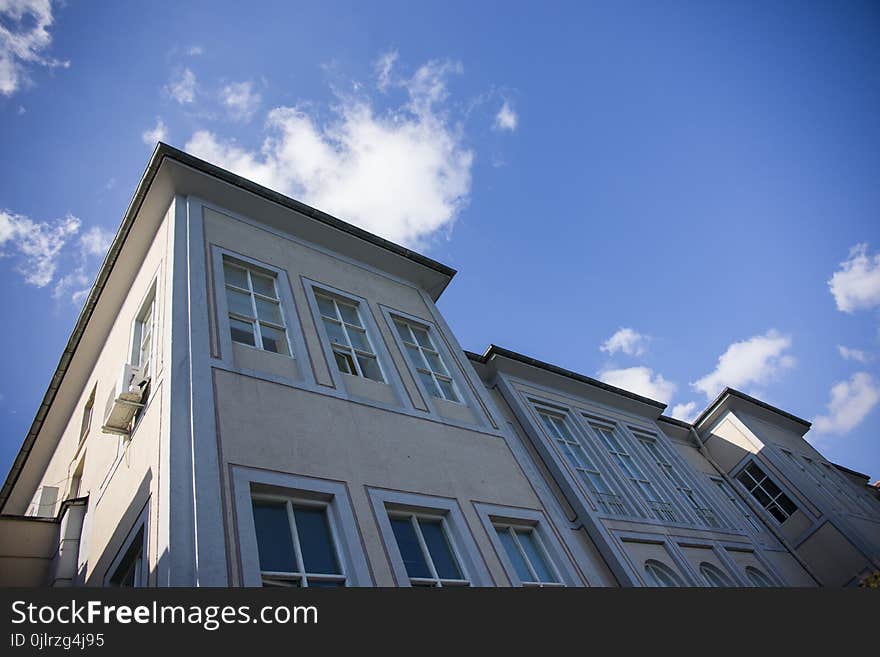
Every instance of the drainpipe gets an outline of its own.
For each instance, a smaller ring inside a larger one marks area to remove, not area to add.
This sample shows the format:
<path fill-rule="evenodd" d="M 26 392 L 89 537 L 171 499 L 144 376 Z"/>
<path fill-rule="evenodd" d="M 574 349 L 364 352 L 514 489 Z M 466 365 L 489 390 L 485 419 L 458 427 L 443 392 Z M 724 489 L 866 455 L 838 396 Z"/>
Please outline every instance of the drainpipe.
<path fill-rule="evenodd" d="M 782 533 L 779 529 L 764 521 L 761 513 L 757 512 L 756 505 L 749 499 L 743 498 L 753 511 L 757 517 L 762 519 L 762 523 L 789 552 L 819 586 L 824 586 L 822 582 L 803 559 L 797 553 L 794 547 Z M 734 492 L 736 494 L 736 484 L 723 468 L 721 468 L 711 455 L 695 428 L 691 426 L 690 431 L 702 456 L 718 471 Z"/>

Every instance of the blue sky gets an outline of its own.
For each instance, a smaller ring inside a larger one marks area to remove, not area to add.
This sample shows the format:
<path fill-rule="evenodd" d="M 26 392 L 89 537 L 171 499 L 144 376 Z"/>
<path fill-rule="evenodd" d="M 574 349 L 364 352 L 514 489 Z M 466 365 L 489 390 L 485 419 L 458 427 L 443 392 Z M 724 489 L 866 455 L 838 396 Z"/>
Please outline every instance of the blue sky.
<path fill-rule="evenodd" d="M 866 3 L 310 3 L 107 3 L 0 0 L 0 302 L 5 309 L 0 346 L 0 470 L 6 471 L 29 427 L 108 241 L 118 224 L 158 137 L 438 259 L 461 272 L 438 304 L 465 348 L 480 352 L 490 341 L 665 401 L 681 418 L 695 415 L 723 385 L 732 385 L 816 423 L 807 437 L 833 461 L 880 477 L 880 120 L 880 7 Z"/>

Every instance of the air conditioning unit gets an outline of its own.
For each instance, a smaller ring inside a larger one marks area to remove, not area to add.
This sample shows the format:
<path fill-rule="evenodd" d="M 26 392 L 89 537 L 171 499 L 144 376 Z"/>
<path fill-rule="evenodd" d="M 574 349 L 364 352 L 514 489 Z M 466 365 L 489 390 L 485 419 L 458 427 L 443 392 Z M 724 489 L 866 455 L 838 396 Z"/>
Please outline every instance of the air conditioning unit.
<path fill-rule="evenodd" d="M 132 421 L 140 409 L 144 406 L 143 401 L 144 393 L 150 378 L 141 376 L 140 369 L 129 364 L 125 364 L 114 388 L 111 392 L 106 404 L 102 432 L 120 435 L 129 435 Z"/>

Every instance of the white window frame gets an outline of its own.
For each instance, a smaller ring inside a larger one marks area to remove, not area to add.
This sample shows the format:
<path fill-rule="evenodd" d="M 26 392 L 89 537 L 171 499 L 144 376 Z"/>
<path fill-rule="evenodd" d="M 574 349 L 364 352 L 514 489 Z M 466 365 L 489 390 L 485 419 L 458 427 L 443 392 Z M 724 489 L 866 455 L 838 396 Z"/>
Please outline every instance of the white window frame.
<path fill-rule="evenodd" d="M 470 586 L 471 582 L 451 535 L 445 515 L 426 511 L 403 510 L 392 508 L 387 508 L 387 513 L 390 519 L 403 520 L 410 522 L 418 542 L 420 551 L 430 573 L 428 578 L 408 576 L 411 586 L 448 587 Z M 435 565 L 433 556 L 424 537 L 422 527 L 423 522 L 438 522 L 456 565 L 462 577 L 450 579 L 440 576 Z"/>
<path fill-rule="evenodd" d="M 717 477 L 709 476 L 710 479 L 724 497 L 730 504 L 746 522 L 747 526 L 742 527 L 742 529 L 751 530 L 755 533 L 765 534 L 767 529 L 761 520 L 754 514 L 746 501 L 742 499 L 729 483 L 721 477 Z"/>
<path fill-rule="evenodd" d="M 132 366 L 137 368 L 142 376 L 152 378 L 155 360 L 154 355 L 157 343 L 156 338 L 157 281 L 154 279 L 147 294 L 141 303 L 132 323 L 129 353 L 129 362 Z M 144 350 L 145 334 L 149 341 L 146 355 L 144 358 Z"/>
<path fill-rule="evenodd" d="M 543 512 L 537 510 L 502 506 L 484 503 L 473 503 L 485 530 L 513 587 L 538 587 L 583 586 L 583 581 L 574 567 L 559 537 Z M 499 526 L 531 530 L 537 540 L 547 565 L 555 573 L 558 583 L 522 582 L 496 532 Z"/>
<path fill-rule="evenodd" d="M 390 522 L 390 517 L 395 514 L 414 515 L 432 519 L 441 518 L 447 540 L 461 572 L 466 580 L 456 580 L 449 583 L 459 586 L 465 585 L 481 587 L 495 585 L 491 577 L 457 501 L 453 499 L 368 487 L 371 504 L 389 557 L 396 582 L 401 587 L 411 587 L 413 583 L 407 571 Z M 448 587 L 441 578 L 424 582 Z"/>
<path fill-rule="evenodd" d="M 233 466 L 232 479 L 241 562 L 241 584 L 247 587 L 262 587 L 263 575 L 260 569 L 259 554 L 253 514 L 253 497 L 278 497 L 292 502 L 318 504 L 327 509 L 327 517 L 333 533 L 339 566 L 347 578 L 346 586 L 372 586 L 373 582 L 359 529 L 345 483 L 240 466 Z"/>
<path fill-rule="evenodd" d="M 256 492 L 252 492 L 252 502 L 270 502 L 284 505 L 286 511 L 297 570 L 289 572 L 261 570 L 260 575 L 264 587 L 269 579 L 275 586 L 283 586 L 287 583 L 298 582 L 302 588 L 309 588 L 310 581 L 329 582 L 338 582 L 348 587 L 348 577 L 343 557 L 340 548 L 339 534 L 332 517 L 330 506 L 331 502 L 327 500 L 316 500 L 294 494 L 283 495 Z M 329 529 L 334 558 L 340 571 L 338 574 L 309 572 L 305 568 L 297 523 L 295 519 L 295 507 L 303 507 L 323 510 Z"/>
<path fill-rule="evenodd" d="M 754 458 L 750 458 L 740 467 L 732 477 L 756 502 L 763 510 L 766 515 L 779 525 L 785 522 L 801 508 L 785 486 L 780 485 L 776 478 L 767 473 L 767 467 L 757 462 Z M 776 501 L 784 496 L 796 507 L 795 511 L 790 513 Z M 762 483 L 767 480 L 771 481 L 781 492 L 777 495 L 771 495 L 764 487 Z M 763 474 L 763 478 L 758 482 L 747 470 L 752 463 Z M 757 484 L 752 488 L 748 488 L 738 478 L 745 473 Z M 758 488 L 771 500 L 769 505 L 765 505 L 752 491 Z M 778 508 L 786 517 L 781 521 L 769 511 L 771 506 Z"/>
<path fill-rule="evenodd" d="M 671 502 L 662 495 L 659 486 L 648 478 L 644 468 L 627 449 L 625 441 L 617 430 L 616 425 L 606 423 L 593 418 L 586 418 L 589 428 L 596 436 L 597 443 L 604 447 L 620 474 L 636 492 L 643 504 L 649 518 L 663 522 L 676 523 L 680 521 Z M 653 490 L 653 496 L 647 492 Z"/>
<path fill-rule="evenodd" d="M 586 489 L 588 496 L 595 499 L 596 505 L 600 511 L 609 515 L 625 516 L 629 514 L 626 503 L 620 495 L 616 492 L 598 464 L 598 460 L 588 451 L 583 443 L 572 430 L 566 413 L 539 406 L 534 406 L 542 432 L 549 436 L 554 445 L 553 449 L 558 454 L 565 467 L 574 472 L 580 486 Z M 593 476 L 597 477 L 608 491 L 598 490 L 593 480 Z M 582 464 L 577 466 L 570 460 L 574 459 Z M 543 418 L 549 418 L 552 429 Z M 565 433 L 559 428 L 558 423 L 562 423 Z M 566 457 L 571 454 L 571 459 Z"/>
<path fill-rule="evenodd" d="M 125 559 L 136 538 L 141 534 L 139 563 L 135 563 L 134 582 L 133 588 L 149 587 L 149 514 L 150 504 L 148 500 L 141 511 L 122 543 L 113 560 L 106 570 L 103 582 L 103 587 L 110 587 L 114 586 L 111 582 Z"/>
<path fill-rule="evenodd" d="M 231 254 L 225 253 L 221 256 L 222 290 L 224 301 L 226 301 L 228 289 L 240 294 L 248 294 L 253 315 L 249 317 L 239 314 L 230 309 L 227 300 L 225 310 L 227 335 L 233 343 L 281 356 L 293 357 L 293 352 L 286 314 L 277 271 L 237 257 Z M 282 333 L 287 350 L 286 354 L 265 349 L 262 338 L 262 325 Z M 253 327 L 254 345 L 233 340 L 231 334 L 231 320 L 249 324 Z M 281 323 L 263 319 L 258 314 L 257 299 L 273 304 L 277 304 Z M 272 280 L 275 297 L 270 297 L 255 290 L 252 280 L 253 273 Z M 227 265 L 245 272 L 247 280 L 248 288 L 243 288 L 228 281 L 225 274 Z"/>
<path fill-rule="evenodd" d="M 97 382 L 92 387 L 92 389 L 83 409 L 79 440 L 79 445 L 81 445 L 90 432 L 92 424 L 94 412 L 94 407 L 97 389 Z"/>
<path fill-rule="evenodd" d="M 420 390 L 428 397 L 441 400 L 455 404 L 466 405 L 466 401 L 445 351 L 436 339 L 436 327 L 429 323 L 415 320 L 397 313 L 392 313 L 390 317 L 392 325 L 391 327 L 404 358 L 413 371 L 413 377 Z M 427 336 L 430 347 L 425 347 L 419 343 L 413 331 L 413 327 L 421 329 Z M 427 351 L 435 355 L 445 372 L 435 372 L 426 356 Z M 447 380 L 456 398 L 451 400 L 438 382 L 442 380 Z M 432 393 L 424 383 L 420 374 L 425 374 L 431 379 L 433 387 L 440 395 Z M 406 326 L 411 339 L 406 341 L 400 333 L 398 323 Z M 414 361 L 414 357 L 408 347 L 414 347 L 419 354 L 422 365 Z"/>
<path fill-rule="evenodd" d="M 656 468 L 667 480 L 669 485 L 673 487 L 700 524 L 711 529 L 723 529 L 721 520 L 704 495 L 692 484 L 681 470 L 674 457 L 669 452 L 658 436 L 640 432 L 634 432 L 636 441 L 649 459 L 654 462 Z"/>

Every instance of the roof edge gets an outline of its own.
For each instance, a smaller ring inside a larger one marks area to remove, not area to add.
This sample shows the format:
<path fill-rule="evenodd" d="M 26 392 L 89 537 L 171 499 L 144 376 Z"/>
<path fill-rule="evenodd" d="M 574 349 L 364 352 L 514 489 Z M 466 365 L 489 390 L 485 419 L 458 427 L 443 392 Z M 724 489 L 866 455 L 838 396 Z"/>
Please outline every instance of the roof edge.
<path fill-rule="evenodd" d="M 494 355 L 507 358 L 589 385 L 596 387 L 611 393 L 620 395 L 641 403 L 664 410 L 668 405 L 609 384 L 593 378 L 519 353 L 496 345 L 491 343 L 482 355 L 471 352 L 465 352 L 468 358 L 484 364 Z"/>
<path fill-rule="evenodd" d="M 700 414 L 693 422 L 693 426 L 696 427 L 704 422 L 711 414 L 728 396 L 735 397 L 754 404 L 764 409 L 772 412 L 801 425 L 808 429 L 811 427 L 811 423 L 801 418 L 769 404 L 740 391 L 730 387 L 726 387 Z"/>

